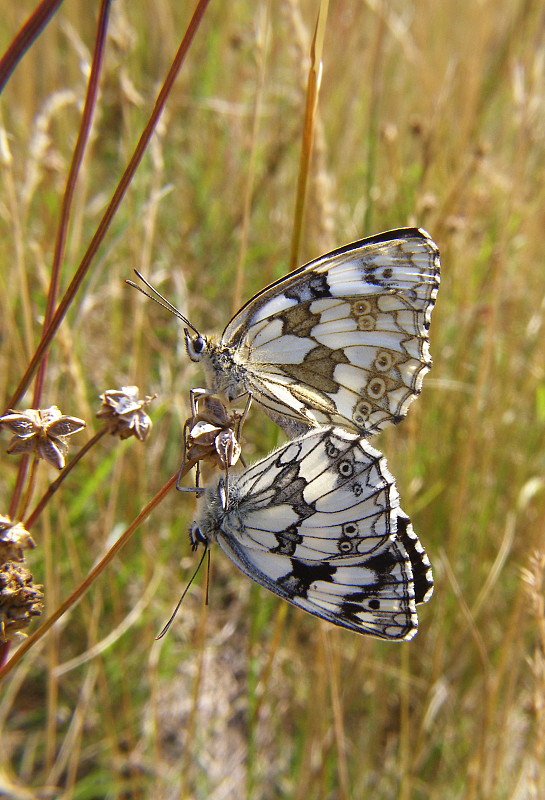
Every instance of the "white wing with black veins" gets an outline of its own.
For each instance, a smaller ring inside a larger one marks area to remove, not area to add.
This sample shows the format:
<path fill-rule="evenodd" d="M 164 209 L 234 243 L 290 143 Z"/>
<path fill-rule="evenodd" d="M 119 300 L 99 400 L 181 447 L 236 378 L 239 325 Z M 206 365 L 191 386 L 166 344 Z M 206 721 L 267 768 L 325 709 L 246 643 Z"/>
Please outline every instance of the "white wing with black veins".
<path fill-rule="evenodd" d="M 399 422 L 406 414 L 410 404 L 420 392 L 424 376 L 431 367 L 428 330 L 440 280 L 439 249 L 423 229 L 407 228 L 386 232 L 345 246 L 309 263 L 268 287 L 250 300 L 233 318 L 222 335 L 221 346 L 231 349 L 236 363 L 245 368 L 247 389 L 270 411 L 307 422 L 312 426 L 334 424 L 362 433 L 370 434 L 381 430 L 386 424 Z"/>
<path fill-rule="evenodd" d="M 407 517 L 400 508 L 398 494 L 384 457 L 363 438 L 339 428 L 319 428 L 285 445 L 230 480 L 227 500 L 222 502 L 223 481 L 208 492 L 203 516 L 196 525 L 201 540 L 215 539 L 233 562 L 252 579 L 297 606 L 337 625 L 362 633 L 393 640 L 410 639 L 417 631 L 416 604 L 428 601 L 433 585 L 429 561 Z"/>

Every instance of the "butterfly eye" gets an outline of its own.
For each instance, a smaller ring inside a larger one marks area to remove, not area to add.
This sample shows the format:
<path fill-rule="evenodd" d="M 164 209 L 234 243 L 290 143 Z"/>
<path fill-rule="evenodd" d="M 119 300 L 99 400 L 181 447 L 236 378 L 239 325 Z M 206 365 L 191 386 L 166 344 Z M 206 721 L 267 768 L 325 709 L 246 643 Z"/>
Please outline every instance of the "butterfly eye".
<path fill-rule="evenodd" d="M 198 361 L 206 347 L 206 338 L 198 334 L 193 337 L 187 328 L 185 332 L 186 347 L 189 358 L 193 361 Z"/>
<path fill-rule="evenodd" d="M 193 349 L 196 354 L 201 354 L 204 349 L 205 345 L 205 341 L 203 337 L 202 336 L 198 336 L 193 342 Z"/>
<path fill-rule="evenodd" d="M 189 537 L 192 550 L 195 551 L 202 544 L 206 546 L 208 544 L 208 540 L 201 530 L 198 524 L 195 522 L 190 526 L 189 533 Z"/>

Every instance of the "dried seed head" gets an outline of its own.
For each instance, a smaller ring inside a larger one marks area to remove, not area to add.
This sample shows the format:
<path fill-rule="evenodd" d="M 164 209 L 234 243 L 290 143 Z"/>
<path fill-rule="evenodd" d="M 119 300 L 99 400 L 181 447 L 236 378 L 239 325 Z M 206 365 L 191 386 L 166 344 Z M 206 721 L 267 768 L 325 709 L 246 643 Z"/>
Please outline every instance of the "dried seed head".
<path fill-rule="evenodd" d="M 43 609 L 43 599 L 42 586 L 34 585 L 31 573 L 22 565 L 9 561 L 0 568 L 0 641 L 9 641 L 26 636 L 22 632 L 29 624 L 32 617 L 40 615 Z"/>
<path fill-rule="evenodd" d="M 243 414 L 237 410 L 229 409 L 219 397 L 212 395 L 205 395 L 198 398 L 196 404 L 196 413 L 186 421 L 184 428 L 187 434 L 185 440 L 186 460 L 196 459 L 209 462 L 221 469 L 225 469 L 236 464 L 241 454 L 241 449 L 238 439 Z"/>
<path fill-rule="evenodd" d="M 31 549 L 36 546 L 30 534 L 21 523 L 12 521 L 9 516 L 0 515 L 0 566 L 9 561 L 22 561 L 24 557 L 22 552 L 26 549 Z"/>
<path fill-rule="evenodd" d="M 104 420 L 109 427 L 109 432 L 124 439 L 134 436 L 141 441 L 145 441 L 151 431 L 152 425 L 151 419 L 143 409 L 158 395 L 146 396 L 142 400 L 138 399 L 139 390 L 138 386 L 125 386 L 117 390 L 113 389 L 107 390 L 101 395 L 102 405 L 96 414 L 97 418 Z"/>
<path fill-rule="evenodd" d="M 24 411 L 11 411 L 0 418 L 0 423 L 9 429 L 14 435 L 8 445 L 7 454 L 17 454 L 34 452 L 38 456 L 59 469 L 65 468 L 65 457 L 68 450 L 67 438 L 85 427 L 85 421 L 78 418 L 63 415 L 56 405 L 45 409 L 28 409 Z"/>

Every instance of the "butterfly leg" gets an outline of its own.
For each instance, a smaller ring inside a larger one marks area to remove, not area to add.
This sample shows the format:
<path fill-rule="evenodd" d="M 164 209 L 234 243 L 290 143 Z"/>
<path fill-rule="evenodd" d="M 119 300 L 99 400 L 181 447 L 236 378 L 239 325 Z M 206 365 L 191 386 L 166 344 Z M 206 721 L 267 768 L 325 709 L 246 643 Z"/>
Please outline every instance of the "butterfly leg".
<path fill-rule="evenodd" d="M 182 459 L 180 467 L 178 473 L 176 484 L 176 488 L 181 491 L 180 482 L 182 473 L 186 463 L 187 443 L 187 433 L 189 425 L 189 419 L 184 423 L 183 432 L 183 446 Z"/>
<path fill-rule="evenodd" d="M 196 466 L 195 487 L 187 487 L 181 486 L 182 473 L 187 462 L 187 436 L 190 425 L 196 415 L 196 411 L 194 411 L 193 416 L 184 423 L 183 434 L 183 446 L 182 461 L 178 473 L 176 483 L 176 488 L 178 491 L 191 492 L 197 492 L 197 497 L 204 492 L 200 486 L 200 463 L 198 460 Z M 204 392 L 206 390 L 190 390 L 190 400 L 192 411 L 194 407 L 194 403 L 193 392 L 196 391 Z"/>
<path fill-rule="evenodd" d="M 180 468 L 177 479 L 176 486 L 176 490 L 183 492 L 195 492 L 197 497 L 200 497 L 204 492 L 204 488 L 200 484 L 200 461 L 195 466 L 195 486 L 181 486 L 180 483 L 181 478 L 181 474 L 183 467 Z"/>
<path fill-rule="evenodd" d="M 193 417 L 197 416 L 198 410 L 198 400 L 205 396 L 209 396 L 211 393 L 207 389 L 201 388 L 194 388 L 189 390 L 191 413 Z"/>
<path fill-rule="evenodd" d="M 248 391 L 248 395 L 245 407 L 240 417 L 237 422 L 236 429 L 236 437 L 238 440 L 243 425 L 245 421 L 252 403 L 253 397 L 252 393 Z"/>
<path fill-rule="evenodd" d="M 245 407 L 240 417 L 237 421 L 236 428 L 235 432 L 236 440 L 239 441 L 242 427 L 245 421 L 252 403 L 253 397 L 252 393 L 248 391 L 248 395 Z M 244 468 L 248 467 L 243 456 L 240 454 L 240 460 Z"/>

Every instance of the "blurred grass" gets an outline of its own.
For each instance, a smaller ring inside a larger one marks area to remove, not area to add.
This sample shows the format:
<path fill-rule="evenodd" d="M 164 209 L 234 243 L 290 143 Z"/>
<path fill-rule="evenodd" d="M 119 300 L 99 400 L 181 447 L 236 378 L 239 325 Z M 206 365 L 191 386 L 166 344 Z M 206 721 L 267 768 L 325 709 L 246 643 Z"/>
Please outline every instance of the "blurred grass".
<path fill-rule="evenodd" d="M 1 757 L 0 792 L 9 797 L 118 798 L 397 798 L 415 800 L 533 798 L 545 797 L 545 669 L 544 568 L 533 552 L 545 554 L 544 452 L 543 247 L 545 91 L 543 14 L 537 2 L 390 3 L 331 0 L 325 42 L 323 83 L 300 262 L 367 234 L 411 223 L 426 226 L 441 248 L 444 275 L 430 335 L 435 366 L 406 422 L 380 438 L 407 510 L 432 559 L 436 580 L 435 597 L 420 611 L 421 631 L 411 643 L 397 646 L 345 633 L 283 604 L 214 553 L 209 608 L 203 606 L 203 577 L 193 586 L 168 637 L 154 643 L 195 565 L 185 533 L 195 510 L 190 497 L 171 494 L 81 602 L 7 677 L 0 703 Z M 91 432 L 98 394 L 127 382 L 159 397 L 150 409 L 155 428 L 147 445 L 104 439 L 68 479 L 33 531 L 38 546 L 27 559 L 37 581 L 44 583 L 48 613 L 71 592 L 125 526 L 178 467 L 188 388 L 203 381 L 185 356 L 177 323 L 123 284 L 137 266 L 204 331 L 221 331 L 229 317 L 241 239 L 250 150 L 256 152 L 242 298 L 286 272 L 290 247 L 310 45 L 318 4 L 295 2 L 211 4 L 169 99 L 165 115 L 84 284 L 52 347 L 43 404 L 86 419 Z M 84 95 L 96 21 L 91 4 L 73 0 L 61 9 L 15 71 L 1 99 L 0 230 L 2 238 L 0 378 L 3 398 L 9 398 L 39 338 L 60 204 Z M 62 279 L 65 288 L 127 163 L 193 8 L 191 3 L 134 4 L 114 2 L 97 114 L 75 198 Z M 243 434 L 247 461 L 276 444 L 279 434 L 256 408 Z M 35 4 L 25 1 L 5 8 L 0 44 L 3 51 Z M 59 667 L 104 641 L 114 630 L 120 635 L 100 654 L 63 673 Z M 0 481 L 4 511 L 15 479 L 16 459 L 5 459 Z M 130 611 L 157 582 L 159 587 L 127 630 L 122 627 Z M 36 498 L 56 476 L 45 466 L 39 476 Z M 264 65 L 258 124 L 253 124 L 260 66 Z"/>

